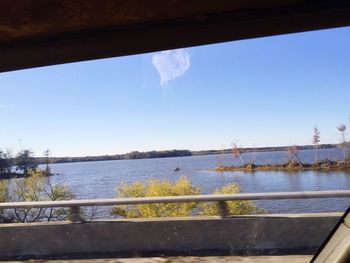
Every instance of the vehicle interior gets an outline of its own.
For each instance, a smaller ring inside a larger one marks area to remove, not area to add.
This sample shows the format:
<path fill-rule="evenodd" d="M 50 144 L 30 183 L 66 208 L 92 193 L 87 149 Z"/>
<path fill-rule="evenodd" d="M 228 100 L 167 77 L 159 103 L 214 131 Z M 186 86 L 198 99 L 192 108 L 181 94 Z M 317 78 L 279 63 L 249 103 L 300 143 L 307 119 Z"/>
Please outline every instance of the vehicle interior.
<path fill-rule="evenodd" d="M 174 49 L 185 48 L 296 33 L 338 28 L 350 26 L 350 2 L 345 0 L 288 0 L 284 1 L 270 0 L 261 1 L 255 0 L 222 1 L 196 0 L 181 1 L 177 0 L 166 1 L 158 0 L 141 1 L 115 0 L 53 0 L 49 1 L 39 0 L 2 0 L 0 4 L 0 70 L 1 74 L 23 70 L 64 64 L 135 55 Z M 340 218 L 324 240 L 318 240 L 322 244 L 313 255 L 311 262 L 350 262 L 350 208 Z M 4 260 L 26 260 L 34 258 L 50 258 L 49 254 L 41 254 L 40 250 L 19 255 L 18 252 L 3 252 L 13 230 L 7 227 L 0 227 L 0 258 Z M 144 253 L 140 250 L 135 254 L 144 256 L 163 255 L 187 256 L 200 255 L 208 256 L 217 255 L 217 251 L 202 250 L 189 246 L 189 251 L 178 250 L 170 251 L 167 247 L 153 254 L 152 246 Z M 206 197 L 194 199 L 178 196 L 178 200 L 170 200 L 166 197 L 155 200 L 146 200 L 142 202 L 167 202 L 214 201 L 219 203 L 221 216 L 219 220 L 226 222 L 227 208 L 224 201 L 232 200 L 232 196 L 222 196 L 217 199 Z M 109 248 L 109 251 L 90 253 L 78 249 L 65 255 L 55 255 L 50 259 L 65 258 L 100 258 L 118 256 L 125 257 L 134 256 L 130 253 L 122 254 Z M 68 202 L 56 205 L 72 208 L 71 227 L 77 227 L 80 223 L 78 206 Z M 7 209 L 21 207 L 45 207 L 45 203 L 31 204 L 4 203 L 0 208 Z M 115 205 L 117 201 L 99 200 L 90 200 L 78 205 Z M 19 233 L 19 237 L 12 240 L 15 244 L 20 239 L 25 239 L 36 231 L 28 228 Z M 128 229 L 136 238 L 138 232 L 149 227 L 141 224 L 137 227 Z M 304 193 L 316 198 L 332 195 L 329 193 Z M 349 193 L 344 191 L 333 194 L 339 197 L 349 198 Z M 261 200 L 267 197 L 257 195 L 248 200 Z M 96 230 L 84 229 L 85 233 L 89 233 L 93 236 Z M 50 232 L 48 223 L 43 231 L 43 235 Z M 134 200 L 123 200 L 124 204 L 133 204 Z M 298 247 L 290 253 L 298 256 Z M 275 199 L 281 198 L 289 199 L 281 195 L 270 198 Z M 176 167 L 173 172 L 181 172 L 180 168 Z M 209 229 L 207 221 L 202 228 Z M 51 233 L 58 233 L 62 230 L 56 229 Z M 327 224 L 334 226 L 334 219 Z M 226 248 L 224 255 L 230 254 Z M 240 256 L 240 251 L 232 254 Z M 97 231 L 110 231 L 102 228 Z M 253 250 L 252 255 L 260 254 Z M 52 208 L 56 204 L 49 203 Z M 102 247 L 107 245 L 101 241 Z M 313 233 L 319 233 L 316 228 Z M 243 219 L 251 220 L 248 216 Z M 301 198 L 297 196 L 290 198 Z"/>

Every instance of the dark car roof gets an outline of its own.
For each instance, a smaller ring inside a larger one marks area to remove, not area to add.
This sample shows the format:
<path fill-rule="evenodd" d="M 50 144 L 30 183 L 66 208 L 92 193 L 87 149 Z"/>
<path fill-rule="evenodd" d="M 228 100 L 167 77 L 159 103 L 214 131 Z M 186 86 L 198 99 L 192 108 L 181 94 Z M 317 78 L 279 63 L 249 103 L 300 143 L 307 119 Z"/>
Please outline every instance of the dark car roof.
<path fill-rule="evenodd" d="M 50 0 L 2 0 L 0 4 L 0 72 L 33 67 L 140 53 L 234 40 L 319 29 L 350 25 L 350 2 L 338 0 L 329 1 L 323 0 L 314 1 L 296 0 L 238 0 L 234 1 L 230 0 L 213 1 L 209 0 L 150 0 L 146 1 L 138 0 L 131 1 L 115 0 Z"/>

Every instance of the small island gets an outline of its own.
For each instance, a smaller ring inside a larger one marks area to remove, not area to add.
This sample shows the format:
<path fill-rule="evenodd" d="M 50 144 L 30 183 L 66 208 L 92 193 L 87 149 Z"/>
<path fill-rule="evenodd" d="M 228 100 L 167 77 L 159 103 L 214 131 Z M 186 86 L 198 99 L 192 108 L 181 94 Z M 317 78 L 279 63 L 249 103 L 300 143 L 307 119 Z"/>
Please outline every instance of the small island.
<path fill-rule="evenodd" d="M 243 171 L 247 172 L 260 171 L 298 171 L 315 170 L 319 171 L 342 170 L 350 170 L 350 162 L 344 161 L 323 160 L 316 163 L 311 164 L 301 163 L 294 161 L 289 161 L 285 163 L 279 164 L 265 164 L 259 165 L 251 163 L 238 166 L 218 166 L 210 170 L 222 172 L 227 171 Z"/>
<path fill-rule="evenodd" d="M 338 129 L 342 132 L 343 142 L 340 146 L 343 150 L 343 160 L 338 160 L 336 161 L 327 159 L 323 160 L 319 160 L 318 156 L 319 142 L 319 132 L 316 126 L 314 130 L 313 142 L 315 146 L 315 162 L 311 163 L 303 163 L 299 156 L 300 147 L 294 145 L 286 148 L 286 152 L 288 155 L 288 161 L 284 163 L 268 164 L 255 164 L 255 156 L 256 155 L 252 154 L 250 162 L 248 163 L 245 162 L 242 157 L 242 149 L 238 148 L 235 144 L 232 150 L 233 159 L 239 158 L 242 164 L 239 166 L 226 166 L 220 165 L 210 170 L 222 172 L 227 171 L 242 171 L 246 172 L 263 171 L 303 171 L 310 170 L 321 171 L 344 170 L 350 170 L 350 155 L 346 153 L 346 148 L 348 148 L 350 144 L 345 141 L 345 136 L 344 134 L 345 128 Z"/>

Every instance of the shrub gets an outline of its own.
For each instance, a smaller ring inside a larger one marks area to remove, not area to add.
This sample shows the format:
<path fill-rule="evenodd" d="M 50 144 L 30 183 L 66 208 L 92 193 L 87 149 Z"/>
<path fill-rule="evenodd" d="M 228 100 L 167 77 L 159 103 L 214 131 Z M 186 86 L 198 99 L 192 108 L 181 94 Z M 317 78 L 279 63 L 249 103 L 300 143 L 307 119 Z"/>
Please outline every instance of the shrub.
<path fill-rule="evenodd" d="M 240 215 L 255 214 L 259 212 L 257 208 L 253 202 L 249 201 L 227 201 L 226 203 L 228 210 L 229 215 Z M 211 216 L 220 214 L 220 211 L 218 206 L 216 202 L 212 202 L 208 203 L 204 203 L 200 204 L 200 213 L 203 215 Z M 226 185 L 219 189 L 216 189 L 213 194 L 233 194 L 240 193 L 241 191 L 239 185 L 234 183 L 229 183 L 231 184 Z"/>
<path fill-rule="evenodd" d="M 37 201 L 44 201 L 67 200 L 72 199 L 75 197 L 71 190 L 66 186 L 62 184 L 52 184 L 49 177 L 46 176 L 44 171 L 37 169 L 28 169 L 28 177 L 22 179 L 15 182 L 9 194 L 9 200 L 14 202 Z M 13 217 L 14 221 L 21 222 L 49 221 L 54 220 L 65 220 L 69 215 L 69 209 L 65 208 L 30 208 L 28 209 L 14 209 Z"/>
<path fill-rule="evenodd" d="M 0 181 L 0 203 L 4 202 L 8 202 L 9 198 L 8 193 L 8 186 L 6 181 Z M 1 209 L 0 210 L 0 223 L 6 222 L 8 221 L 8 217 L 5 210 Z"/>
<path fill-rule="evenodd" d="M 124 184 L 117 188 L 117 194 L 119 198 L 128 197 L 145 197 L 168 196 L 195 195 L 200 194 L 200 189 L 193 186 L 189 180 L 185 177 L 181 177 L 173 184 L 167 180 L 152 179 L 145 183 L 137 182 L 130 184 Z M 128 205 L 117 206 L 112 209 L 112 214 L 115 215 L 127 218 L 139 218 L 162 217 L 190 216 L 195 208 L 197 204 L 193 202 L 187 203 L 170 203 L 150 204 Z"/>
<path fill-rule="evenodd" d="M 204 203 L 190 202 L 188 203 L 169 203 L 151 204 L 123 205 L 117 206 L 112 209 L 111 214 L 114 215 L 126 218 L 140 218 L 163 217 L 177 217 L 190 216 L 194 214 L 209 215 L 218 215 L 219 211 L 215 203 Z M 117 197 L 122 198 L 148 197 L 165 196 L 197 195 L 201 194 L 201 189 L 192 185 L 191 181 L 182 175 L 174 184 L 167 180 L 152 179 L 145 183 L 137 181 L 131 184 L 123 184 L 117 188 Z M 236 215 L 256 213 L 257 209 L 253 203 L 248 201 L 234 201 L 228 202 L 229 212 L 232 215 Z M 220 189 L 216 190 L 213 194 L 231 194 L 240 192 L 240 187 L 236 184 L 230 184 Z"/>

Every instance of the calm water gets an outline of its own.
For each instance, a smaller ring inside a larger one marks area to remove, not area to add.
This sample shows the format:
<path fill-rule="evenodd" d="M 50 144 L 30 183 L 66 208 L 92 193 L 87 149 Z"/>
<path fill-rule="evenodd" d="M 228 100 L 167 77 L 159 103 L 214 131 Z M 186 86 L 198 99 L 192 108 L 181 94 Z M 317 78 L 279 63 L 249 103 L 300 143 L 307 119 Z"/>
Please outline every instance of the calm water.
<path fill-rule="evenodd" d="M 52 176 L 52 180 L 63 180 L 76 194 L 79 199 L 92 198 L 110 198 L 115 197 L 115 189 L 121 182 L 133 182 L 139 180 L 144 181 L 150 178 L 168 179 L 175 182 L 182 175 L 186 176 L 192 181 L 194 185 L 202 187 L 204 193 L 209 193 L 222 186 L 229 183 L 238 183 L 241 187 L 243 192 L 266 192 L 350 189 L 350 173 L 340 172 L 318 172 L 312 171 L 291 173 L 287 172 L 256 172 L 252 173 L 236 172 L 216 172 L 207 170 L 220 164 L 229 165 L 235 164 L 240 165 L 239 160 L 233 160 L 230 154 L 224 155 L 213 155 L 169 158 L 111 161 L 76 163 L 56 164 L 51 165 L 52 172 L 60 174 L 60 176 Z M 350 198 L 332 199 L 294 200 L 272 201 L 264 201 L 256 202 L 258 206 L 271 213 L 277 213 L 343 211 L 350 205 Z M 256 154 L 256 163 L 280 163 L 288 160 L 287 152 L 262 152 Z M 338 149 L 326 149 L 318 151 L 320 159 L 328 158 L 334 160 L 342 159 L 342 152 Z M 312 162 L 314 157 L 314 151 L 310 150 L 299 151 L 300 158 L 305 162 Z M 247 161 L 251 159 L 251 154 L 247 153 L 242 156 Z M 174 172 L 174 167 L 180 167 L 180 172 Z"/>

